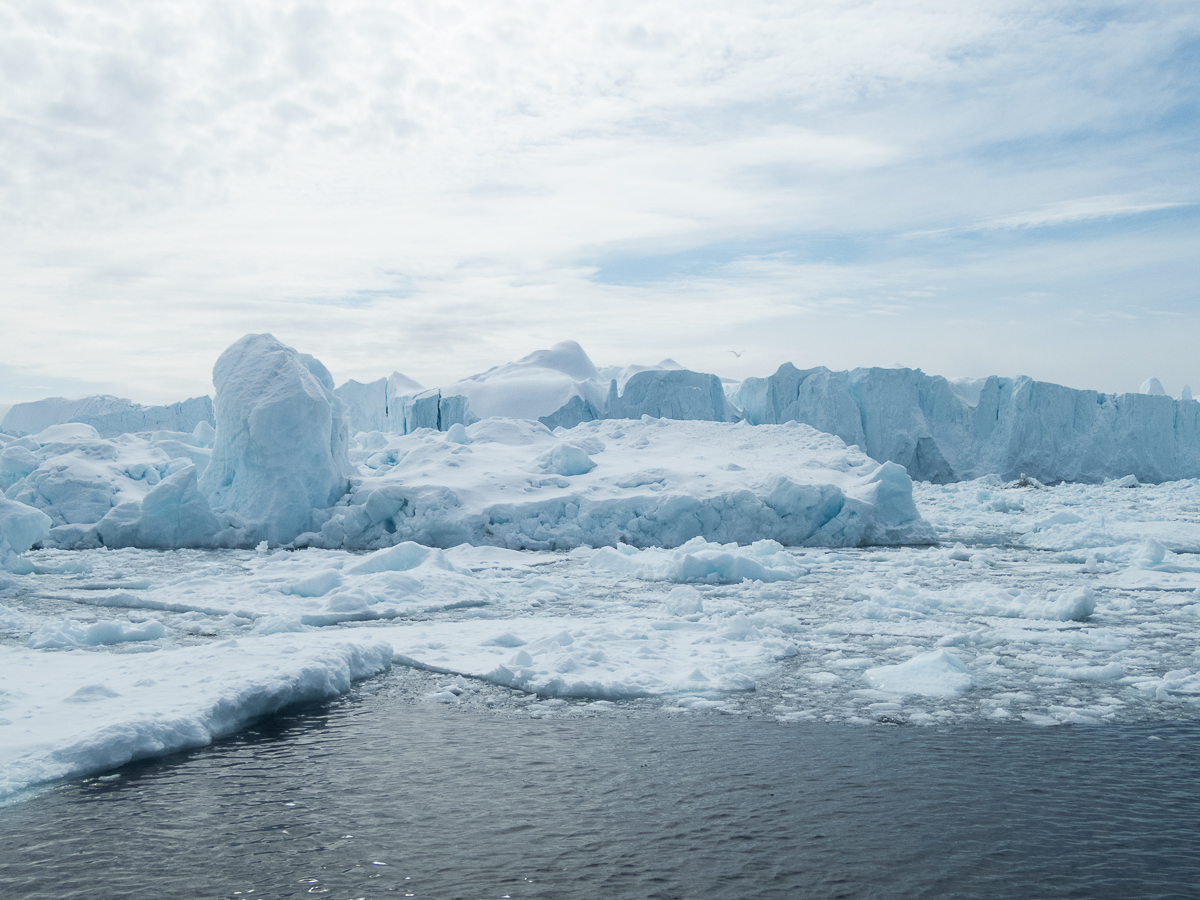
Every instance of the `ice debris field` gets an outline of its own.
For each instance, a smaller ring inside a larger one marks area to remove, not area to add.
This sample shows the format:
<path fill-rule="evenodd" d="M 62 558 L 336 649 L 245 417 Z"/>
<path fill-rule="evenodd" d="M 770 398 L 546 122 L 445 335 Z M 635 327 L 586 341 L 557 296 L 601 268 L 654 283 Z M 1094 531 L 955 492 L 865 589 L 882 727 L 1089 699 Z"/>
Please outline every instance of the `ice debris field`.
<path fill-rule="evenodd" d="M 776 382 L 729 384 L 670 365 L 598 371 L 575 345 L 564 345 L 432 393 L 398 376 L 345 392 L 321 364 L 265 335 L 251 335 L 223 354 L 214 371 L 215 402 L 154 408 L 44 401 L 9 412 L 0 446 L 0 800 L 18 798 L 35 786 L 208 742 L 293 703 L 337 696 L 359 680 L 401 665 L 421 673 L 419 700 L 500 716 L 616 716 L 633 706 L 664 715 L 756 715 L 787 722 L 921 725 L 984 722 L 1023 727 L 1195 718 L 1200 710 L 1200 480 L 1154 476 L 1169 438 L 1153 427 L 1159 406 L 1170 404 L 1176 469 L 1195 457 L 1193 400 L 1153 393 L 1084 399 L 1108 425 L 1103 469 L 1096 447 L 1062 446 L 1047 467 L 1086 473 L 1053 485 L 1004 467 L 1029 449 L 980 450 L 986 438 L 970 422 L 981 474 L 944 425 L 895 401 L 890 423 L 870 416 L 869 376 L 810 371 L 803 404 Z M 950 390 L 938 403 L 1009 405 L 1020 384 L 991 380 Z M 859 411 L 857 431 L 838 436 L 794 413 L 804 406 Z M 1119 409 L 1145 412 L 1146 430 L 1121 436 Z M 1053 407 L 1027 413 L 1053 426 Z"/>

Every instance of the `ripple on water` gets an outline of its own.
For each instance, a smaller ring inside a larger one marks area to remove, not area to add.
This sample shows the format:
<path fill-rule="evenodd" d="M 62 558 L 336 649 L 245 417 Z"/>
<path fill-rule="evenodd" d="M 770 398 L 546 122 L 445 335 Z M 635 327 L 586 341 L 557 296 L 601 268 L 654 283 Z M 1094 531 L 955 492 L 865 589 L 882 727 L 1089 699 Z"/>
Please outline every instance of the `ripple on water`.
<path fill-rule="evenodd" d="M 112 777 L 71 784 L 0 812 L 0 880 L 10 898 L 103 896 L 298 897 L 327 893 L 340 897 L 823 897 L 827 896 L 1092 897 L 1187 896 L 1200 876 L 1200 777 L 1194 762 L 1200 727 L 1185 725 L 1052 729 L 783 727 L 737 717 L 674 718 L 630 712 L 601 719 L 530 721 L 409 703 L 410 693 L 392 688 L 402 673 L 380 680 L 333 705 L 293 712 L 203 750 L 126 767 Z"/>

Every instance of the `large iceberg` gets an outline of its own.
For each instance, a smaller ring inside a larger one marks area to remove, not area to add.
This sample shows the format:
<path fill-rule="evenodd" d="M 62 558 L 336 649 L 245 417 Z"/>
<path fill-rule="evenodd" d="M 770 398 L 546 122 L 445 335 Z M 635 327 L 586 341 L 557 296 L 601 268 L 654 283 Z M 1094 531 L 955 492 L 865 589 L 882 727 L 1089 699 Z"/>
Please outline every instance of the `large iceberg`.
<path fill-rule="evenodd" d="M 1113 395 L 1070 388 L 1022 377 L 953 382 L 912 369 L 869 368 L 835 372 L 822 367 L 802 371 L 787 363 L 769 378 L 747 378 L 731 398 L 753 425 L 798 420 L 861 447 L 875 460 L 897 462 L 916 480 L 945 483 L 994 474 L 1010 480 L 1026 474 L 1044 482 L 1070 481 L 1097 482 L 1132 474 L 1145 483 L 1200 476 L 1200 404 L 1151 393 Z"/>
<path fill-rule="evenodd" d="M 912 481 L 899 465 L 876 462 L 836 438 L 802 425 L 751 427 L 740 424 L 646 418 L 638 420 L 593 421 L 553 432 L 533 420 L 489 419 L 442 434 L 427 430 L 406 436 L 371 434 L 353 455 L 364 475 L 344 505 L 326 509 L 319 529 L 296 539 L 297 546 L 379 548 L 404 539 L 442 548 L 464 543 L 522 549 L 566 549 L 581 546 L 677 547 L 696 537 L 721 543 L 749 543 L 767 538 L 787 545 L 842 546 L 928 542 L 932 536 L 912 502 Z"/>
<path fill-rule="evenodd" d="M 217 433 L 211 461 L 198 482 L 212 505 L 240 516 L 247 539 L 283 543 L 312 528 L 314 509 L 329 507 L 347 492 L 351 473 L 348 456 L 348 432 L 341 400 L 335 396 L 332 377 L 320 362 L 284 345 L 269 334 L 244 336 L 221 355 L 215 366 Z"/>
<path fill-rule="evenodd" d="M 350 380 L 336 390 L 351 406 L 350 423 L 358 431 L 378 430 L 407 435 L 423 427 L 445 432 L 455 425 L 470 425 L 483 419 L 496 417 L 537 420 L 551 428 L 568 427 L 600 419 L 639 418 L 644 415 L 674 419 L 730 422 L 739 420 L 738 410 L 726 399 L 723 383 L 716 375 L 688 371 L 670 359 L 653 366 L 597 368 L 577 341 L 567 341 L 450 384 L 427 390 L 396 372 L 390 379 L 364 385 Z"/>
<path fill-rule="evenodd" d="M 121 434 L 158 431 L 191 432 L 202 422 L 214 425 L 213 403 L 207 395 L 163 406 L 143 406 L 126 399 L 105 395 L 95 395 L 76 400 L 52 398 L 14 405 L 4 417 L 0 430 L 18 436 L 39 433 L 54 425 L 72 423 L 91 425 L 101 437 L 113 437 Z"/>

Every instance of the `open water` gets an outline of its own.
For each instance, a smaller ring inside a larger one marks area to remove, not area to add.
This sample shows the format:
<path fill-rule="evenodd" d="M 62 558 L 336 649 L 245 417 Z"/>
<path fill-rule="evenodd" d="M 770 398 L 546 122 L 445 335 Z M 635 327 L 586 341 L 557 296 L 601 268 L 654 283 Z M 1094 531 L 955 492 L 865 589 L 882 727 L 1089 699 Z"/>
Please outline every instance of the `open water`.
<path fill-rule="evenodd" d="M 74 782 L 0 810 L 0 896 L 7 898 L 498 898 L 751 898 L 900 897 L 1123 898 L 1200 896 L 1200 726 L 1183 724 L 1040 728 L 1023 725 L 922 728 L 891 726 L 783 726 L 763 720 L 715 714 L 677 716 L 629 707 L 600 718 L 529 719 L 415 703 L 395 672 L 330 705 L 298 709 L 201 750 L 126 766 L 113 776 Z"/>

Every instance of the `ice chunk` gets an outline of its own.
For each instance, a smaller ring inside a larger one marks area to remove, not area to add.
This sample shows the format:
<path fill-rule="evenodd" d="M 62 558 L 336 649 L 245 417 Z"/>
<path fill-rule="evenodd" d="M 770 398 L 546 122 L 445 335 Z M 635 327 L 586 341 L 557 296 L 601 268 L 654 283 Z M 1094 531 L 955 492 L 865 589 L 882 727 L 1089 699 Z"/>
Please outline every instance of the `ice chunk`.
<path fill-rule="evenodd" d="M 46 538 L 52 526 L 52 520 L 44 512 L 26 505 L 0 497 L 0 564 L 3 564 L 5 557 L 11 553 L 21 554 L 27 551 L 35 544 Z"/>
<path fill-rule="evenodd" d="M 1166 392 L 1158 378 L 1152 377 L 1144 382 L 1139 390 L 1141 394 L 1156 396 L 1167 396 Z"/>
<path fill-rule="evenodd" d="M 360 575 L 394 571 L 399 572 L 425 565 L 449 571 L 458 571 L 441 550 L 422 546 L 413 542 L 403 542 L 392 547 L 372 553 L 361 562 L 346 569 L 347 575 Z"/>
<path fill-rule="evenodd" d="M 553 435 L 544 425 L 528 420 L 488 419 L 465 428 L 473 444 L 462 448 L 429 431 L 388 439 L 396 463 L 367 472 L 346 506 L 332 509 L 319 534 L 304 535 L 300 545 L 322 547 L 377 547 L 406 540 L 446 548 L 462 543 L 542 550 L 626 544 L 638 547 L 675 547 L 695 537 L 724 544 L 773 539 L 787 545 L 834 546 L 930 542 L 933 535 L 912 504 L 911 482 L 900 466 L 875 464 L 858 450 L 804 426 L 759 426 L 658 419 L 607 424 L 585 423 Z M 531 478 L 529 471 L 538 462 L 548 468 Z"/>
<path fill-rule="evenodd" d="M 244 545 L 252 546 L 264 538 L 273 544 L 288 542 L 313 528 L 313 510 L 329 507 L 347 491 L 349 479 L 348 434 L 340 400 L 333 395 L 332 380 L 319 362 L 296 352 L 268 334 L 245 336 L 224 352 L 215 365 L 217 439 L 210 464 L 199 483 L 214 508 L 229 509 L 245 521 Z"/>
<path fill-rule="evenodd" d="M 107 620 L 86 624 L 73 619 L 67 619 L 61 622 L 45 626 L 32 633 L 26 644 L 30 649 L 72 649 L 81 647 L 106 645 L 130 642 L 159 640 L 171 633 L 160 621 L 152 620 L 137 624 L 112 620 Z"/>
<path fill-rule="evenodd" d="M 738 419 L 737 411 L 726 398 L 720 379 L 716 376 L 680 369 L 643 371 L 631 377 L 622 391 L 615 380 L 611 382 L 605 408 L 605 418 L 638 418 L 647 415 L 657 418 L 727 422 Z"/>
<path fill-rule="evenodd" d="M 113 548 L 128 547 L 160 548 L 165 549 L 215 546 L 221 526 L 204 495 L 199 491 L 196 466 L 188 465 L 164 479 L 149 491 L 139 505 L 135 503 L 115 507 L 97 524 L 96 529 L 105 546 Z"/>
<path fill-rule="evenodd" d="M 764 558 L 756 547 L 740 547 L 736 544 L 718 545 L 696 538 L 673 550 L 648 549 L 639 551 L 620 551 L 609 547 L 601 548 L 590 560 L 589 567 L 649 580 L 684 582 L 736 583 L 751 580 L 766 582 L 793 581 L 805 571 L 782 553 L 772 553 Z"/>
<path fill-rule="evenodd" d="M 1134 565 L 1139 568 L 1151 568 L 1163 563 L 1167 551 L 1163 544 L 1151 536 L 1144 543 L 1134 558 Z"/>
<path fill-rule="evenodd" d="M 465 426 L 460 422 L 456 422 L 447 429 L 447 440 L 452 443 L 463 444 L 471 444 L 471 439 L 467 433 Z"/>
<path fill-rule="evenodd" d="M 538 459 L 538 467 L 543 471 L 568 477 L 586 474 L 595 468 L 595 464 L 583 449 L 575 445 L 563 443 L 557 445 Z"/>
<path fill-rule="evenodd" d="M 943 648 L 927 653 L 920 654 L 904 663 L 867 669 L 863 674 L 868 683 L 877 690 L 897 694 L 916 694 L 928 696 L 954 696 L 966 691 L 972 686 L 972 677 L 968 669 L 954 653 Z"/>

